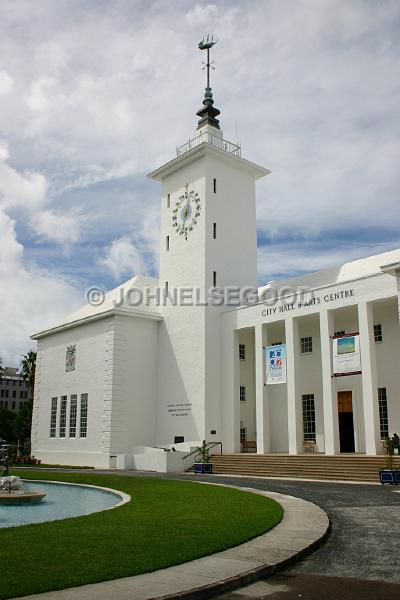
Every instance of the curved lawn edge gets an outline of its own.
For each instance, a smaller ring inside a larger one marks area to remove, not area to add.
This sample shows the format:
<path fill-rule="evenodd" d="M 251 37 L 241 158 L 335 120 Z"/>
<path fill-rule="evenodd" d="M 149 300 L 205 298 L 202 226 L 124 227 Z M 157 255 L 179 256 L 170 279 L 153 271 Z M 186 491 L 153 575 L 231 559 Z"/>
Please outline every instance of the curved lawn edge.
<path fill-rule="evenodd" d="M 245 491 L 213 485 L 195 485 L 201 482 L 143 477 L 129 477 L 115 474 L 51 473 L 24 472 L 24 478 L 36 481 L 53 481 L 76 484 L 93 485 L 129 495 L 133 500 L 112 509 L 66 519 L 0 530 L 0 576 L 7 580 L 7 586 L 0 586 L 0 599 L 4 599 L 105 581 L 147 573 L 184 563 L 235 547 L 270 530 L 281 521 L 283 514 L 282 506 L 273 500 Z M 25 575 L 21 579 L 21 568 Z"/>

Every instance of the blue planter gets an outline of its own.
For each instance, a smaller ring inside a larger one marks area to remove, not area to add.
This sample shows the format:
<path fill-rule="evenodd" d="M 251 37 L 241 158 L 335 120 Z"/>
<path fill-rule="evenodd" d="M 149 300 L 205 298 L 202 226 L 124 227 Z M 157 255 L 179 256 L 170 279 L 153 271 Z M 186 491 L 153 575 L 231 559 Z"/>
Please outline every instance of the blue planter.
<path fill-rule="evenodd" d="M 379 473 L 380 483 L 383 484 L 387 483 L 393 485 L 400 483 L 400 470 L 390 469 L 383 469 L 385 470 L 380 470 Z"/>
<path fill-rule="evenodd" d="M 194 463 L 194 470 L 195 474 L 212 474 L 213 467 L 212 463 Z"/>

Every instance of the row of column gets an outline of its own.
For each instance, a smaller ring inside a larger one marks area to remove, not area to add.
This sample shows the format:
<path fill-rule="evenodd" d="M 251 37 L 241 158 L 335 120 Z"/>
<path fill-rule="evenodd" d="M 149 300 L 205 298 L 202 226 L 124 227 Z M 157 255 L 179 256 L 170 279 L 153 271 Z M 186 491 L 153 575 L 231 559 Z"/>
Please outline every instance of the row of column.
<path fill-rule="evenodd" d="M 374 455 L 380 452 L 380 436 L 377 370 L 373 326 L 373 311 L 372 304 L 361 301 L 358 305 L 358 314 L 362 371 L 362 387 L 366 454 Z M 323 310 L 320 313 L 320 334 L 322 370 L 323 413 L 325 454 L 339 454 L 339 435 L 337 394 L 332 376 L 331 339 L 334 334 L 334 324 L 333 311 Z M 301 394 L 298 389 L 298 365 L 300 346 L 298 318 L 290 317 L 285 320 L 285 330 L 287 353 L 287 390 L 289 454 L 296 454 L 303 451 L 303 435 Z M 255 371 L 257 450 L 259 454 L 270 453 L 270 429 L 268 403 L 268 386 L 265 386 L 265 367 L 263 347 L 268 345 L 268 333 L 265 325 L 258 323 L 255 327 Z"/>

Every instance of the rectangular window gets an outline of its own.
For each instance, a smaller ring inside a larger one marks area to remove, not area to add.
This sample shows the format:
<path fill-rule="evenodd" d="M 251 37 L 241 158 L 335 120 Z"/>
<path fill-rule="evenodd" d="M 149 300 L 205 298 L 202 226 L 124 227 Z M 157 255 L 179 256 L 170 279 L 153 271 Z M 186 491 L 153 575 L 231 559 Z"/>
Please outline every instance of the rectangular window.
<path fill-rule="evenodd" d="M 87 427 L 88 405 L 88 395 L 86 392 L 85 394 L 81 394 L 80 413 L 80 437 L 87 437 Z"/>
<path fill-rule="evenodd" d="M 165 284 L 165 294 L 168 295 L 169 288 L 168 281 L 166 281 Z"/>
<path fill-rule="evenodd" d="M 239 359 L 241 360 L 245 360 L 246 358 L 246 348 L 245 344 L 239 344 Z"/>
<path fill-rule="evenodd" d="M 216 178 L 214 178 L 213 181 L 213 192 L 216 193 Z"/>
<path fill-rule="evenodd" d="M 16 403 L 14 400 L 12 403 L 12 408 L 14 411 L 16 407 Z"/>
<path fill-rule="evenodd" d="M 168 192 L 167 197 L 167 208 L 170 208 L 170 195 Z"/>
<path fill-rule="evenodd" d="M 170 247 L 170 238 L 168 234 L 166 237 L 166 251 L 169 251 Z"/>
<path fill-rule="evenodd" d="M 16 390 L 13 390 L 12 394 L 12 398 L 15 399 L 16 397 Z"/>
<path fill-rule="evenodd" d="M 52 400 L 51 404 L 50 423 L 50 437 L 55 439 L 56 435 L 57 415 L 57 404 L 58 400 L 57 397 L 53 397 Z M 23 404 L 22 402 L 21 405 Z"/>
<path fill-rule="evenodd" d="M 5 391 L 5 397 L 8 398 L 9 396 L 9 391 L 7 388 Z"/>
<path fill-rule="evenodd" d="M 385 439 L 389 436 L 388 419 L 387 393 L 386 388 L 378 388 L 379 411 L 380 421 L 380 435 L 381 439 Z"/>
<path fill-rule="evenodd" d="M 246 441 L 247 437 L 247 428 L 243 427 L 240 427 L 240 443 L 242 443 Z"/>
<path fill-rule="evenodd" d="M 70 403 L 69 426 L 69 437 L 71 438 L 75 438 L 76 436 L 77 410 L 77 395 L 71 395 L 70 399 Z"/>
<path fill-rule="evenodd" d="M 213 226 L 213 239 L 216 239 L 216 224 L 214 221 Z"/>
<path fill-rule="evenodd" d="M 246 401 L 246 387 L 244 386 L 240 386 L 240 401 L 242 402 Z"/>
<path fill-rule="evenodd" d="M 2 389 L 1 392 L 1 397 L 4 398 L 4 389 Z"/>
<path fill-rule="evenodd" d="M 23 399 L 23 393 L 24 395 L 23 391 L 20 391 L 19 398 L 22 399 Z"/>
<path fill-rule="evenodd" d="M 316 442 L 316 433 L 315 410 L 314 394 L 307 394 L 302 396 L 303 418 L 303 427 L 304 441 Z"/>
<path fill-rule="evenodd" d="M 216 271 L 213 271 L 213 286 L 215 287 L 217 284 L 217 275 Z"/>
<path fill-rule="evenodd" d="M 382 342 L 383 340 L 382 326 L 381 324 L 377 324 L 373 326 L 374 332 L 374 341 L 377 342 Z"/>
<path fill-rule="evenodd" d="M 65 438 L 66 430 L 67 407 L 67 396 L 61 396 L 60 411 L 59 435 L 60 438 Z"/>
<path fill-rule="evenodd" d="M 312 353 L 312 337 L 304 337 L 302 338 L 301 339 L 301 353 L 303 354 L 308 353 Z"/>

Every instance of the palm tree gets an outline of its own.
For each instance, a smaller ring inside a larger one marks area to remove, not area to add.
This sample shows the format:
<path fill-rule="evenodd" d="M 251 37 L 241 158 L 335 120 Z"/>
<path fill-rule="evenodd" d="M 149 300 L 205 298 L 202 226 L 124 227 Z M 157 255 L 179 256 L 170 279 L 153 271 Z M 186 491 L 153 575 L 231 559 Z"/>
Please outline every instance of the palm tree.
<path fill-rule="evenodd" d="M 18 439 L 17 446 L 17 456 L 20 456 L 20 440 L 30 437 L 34 391 L 36 363 L 37 353 L 33 351 L 30 351 L 23 356 L 21 363 L 21 372 L 23 379 L 27 382 L 29 391 L 31 392 L 29 402 L 24 404 L 21 408 L 15 422 L 15 433 Z"/>
<path fill-rule="evenodd" d="M 27 382 L 29 390 L 31 391 L 31 396 L 33 399 L 34 392 L 35 374 L 37 353 L 33 351 L 29 351 L 28 353 L 23 356 L 21 363 L 21 372 L 23 379 Z"/>

